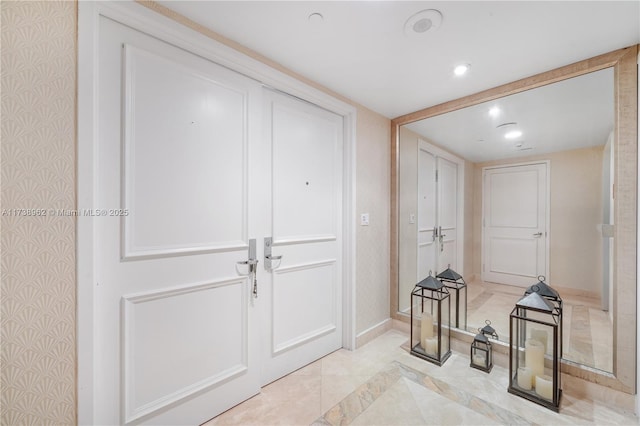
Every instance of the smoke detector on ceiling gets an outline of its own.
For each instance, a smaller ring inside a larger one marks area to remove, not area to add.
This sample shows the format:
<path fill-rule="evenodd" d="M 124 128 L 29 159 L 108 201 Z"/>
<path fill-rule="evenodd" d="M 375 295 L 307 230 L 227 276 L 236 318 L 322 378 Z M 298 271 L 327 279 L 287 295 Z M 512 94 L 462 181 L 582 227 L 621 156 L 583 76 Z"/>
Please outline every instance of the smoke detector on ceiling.
<path fill-rule="evenodd" d="M 427 9 L 416 13 L 409 18 L 405 23 L 404 28 L 404 32 L 406 36 L 416 36 L 435 31 L 442 24 L 442 15 L 440 11 L 433 9 Z"/>

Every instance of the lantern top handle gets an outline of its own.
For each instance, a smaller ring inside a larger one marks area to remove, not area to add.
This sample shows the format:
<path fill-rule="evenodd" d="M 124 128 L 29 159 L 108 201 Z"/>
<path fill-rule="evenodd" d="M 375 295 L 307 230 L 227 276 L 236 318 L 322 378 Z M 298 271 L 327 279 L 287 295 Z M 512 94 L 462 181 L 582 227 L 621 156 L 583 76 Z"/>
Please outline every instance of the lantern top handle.
<path fill-rule="evenodd" d="M 480 332 L 485 335 L 489 337 L 492 337 L 497 340 L 499 339 L 498 335 L 495 330 L 491 325 L 491 321 L 487 319 L 485 322 L 486 325 L 481 329 L 479 329 Z"/>
<path fill-rule="evenodd" d="M 561 302 L 562 299 L 557 291 L 544 282 L 547 278 L 543 275 L 540 275 L 536 278 L 540 281 L 526 289 L 524 295 L 528 295 L 532 293 L 539 293 L 542 297 L 553 300 Z"/>

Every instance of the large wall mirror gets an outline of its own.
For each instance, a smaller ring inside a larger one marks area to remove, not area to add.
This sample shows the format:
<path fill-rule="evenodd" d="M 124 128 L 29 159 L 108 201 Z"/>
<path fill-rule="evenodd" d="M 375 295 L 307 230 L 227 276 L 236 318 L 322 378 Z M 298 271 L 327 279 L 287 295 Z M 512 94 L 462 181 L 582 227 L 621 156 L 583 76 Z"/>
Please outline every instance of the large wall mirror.
<path fill-rule="evenodd" d="M 394 119 L 392 139 L 392 244 L 391 311 L 394 318 L 408 322 L 409 294 L 414 285 L 430 273 L 435 275 L 449 266 L 462 274 L 467 282 L 467 293 L 454 324 L 460 337 L 474 333 L 489 319 L 503 342 L 508 340 L 508 315 L 526 288 L 542 279 L 559 291 L 564 301 L 564 371 L 632 394 L 635 390 L 637 127 L 637 45 Z"/>

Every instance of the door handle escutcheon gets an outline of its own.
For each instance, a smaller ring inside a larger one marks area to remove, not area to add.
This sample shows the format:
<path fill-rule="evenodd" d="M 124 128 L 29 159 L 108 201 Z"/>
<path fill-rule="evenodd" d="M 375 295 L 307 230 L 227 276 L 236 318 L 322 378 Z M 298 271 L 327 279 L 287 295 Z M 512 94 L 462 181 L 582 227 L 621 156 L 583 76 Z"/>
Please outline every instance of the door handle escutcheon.
<path fill-rule="evenodd" d="M 264 247 L 265 269 L 268 271 L 272 271 L 276 269 L 280 266 L 280 262 L 283 256 L 281 255 L 276 256 L 272 255 L 272 247 L 273 241 L 272 237 L 264 237 Z M 277 265 L 274 267 L 272 262 L 277 262 Z"/>
<path fill-rule="evenodd" d="M 257 267 L 258 261 L 256 258 L 256 239 L 249 239 L 249 249 L 248 260 L 235 262 L 239 265 L 248 265 L 248 273 L 246 274 L 241 273 L 241 275 L 249 276 L 252 281 L 252 293 L 255 299 L 258 297 L 257 279 Z M 240 273 L 237 268 L 236 266 L 236 270 Z"/>

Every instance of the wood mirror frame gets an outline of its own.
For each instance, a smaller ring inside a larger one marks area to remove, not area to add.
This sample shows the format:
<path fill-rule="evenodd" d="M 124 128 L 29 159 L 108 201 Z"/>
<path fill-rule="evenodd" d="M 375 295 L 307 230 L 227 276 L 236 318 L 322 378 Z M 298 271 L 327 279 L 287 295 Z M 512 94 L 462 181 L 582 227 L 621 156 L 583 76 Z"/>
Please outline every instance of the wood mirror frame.
<path fill-rule="evenodd" d="M 393 319 L 408 323 L 410 318 L 398 312 L 399 248 L 398 218 L 399 186 L 398 172 L 399 160 L 399 126 L 514 94 L 610 67 L 614 69 L 614 144 L 615 165 L 614 286 L 613 305 L 615 309 L 613 320 L 613 373 L 608 373 L 565 360 L 562 365 L 562 372 L 632 394 L 636 393 L 636 316 L 637 186 L 638 172 L 637 168 L 638 142 L 638 89 L 637 62 L 639 45 L 635 45 L 500 86 L 395 118 L 391 123 L 391 203 L 390 222 L 391 227 L 390 244 L 390 314 Z M 452 337 L 465 341 L 469 340 L 470 333 L 452 328 Z"/>

